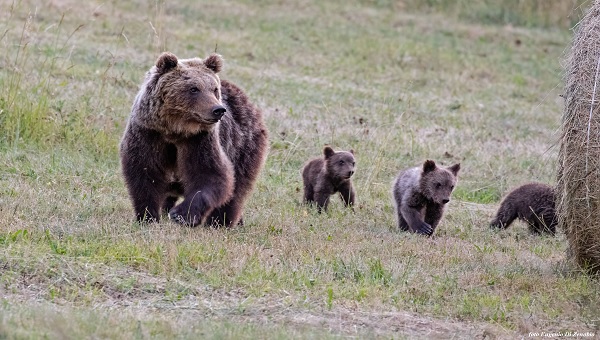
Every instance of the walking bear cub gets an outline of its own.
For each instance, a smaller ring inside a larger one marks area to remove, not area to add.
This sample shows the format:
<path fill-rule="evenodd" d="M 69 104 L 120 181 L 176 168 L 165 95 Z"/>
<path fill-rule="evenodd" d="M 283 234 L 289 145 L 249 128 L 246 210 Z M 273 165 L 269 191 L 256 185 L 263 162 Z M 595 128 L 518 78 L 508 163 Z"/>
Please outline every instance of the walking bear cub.
<path fill-rule="evenodd" d="M 456 164 L 446 168 L 438 167 L 434 161 L 426 160 L 421 167 L 411 168 L 401 171 L 395 180 L 393 187 L 393 194 L 397 215 L 398 226 L 400 230 L 432 236 L 442 217 L 446 205 L 450 200 L 451 194 L 457 182 L 457 175 L 460 169 L 460 164 Z"/>
<path fill-rule="evenodd" d="M 248 99 L 242 90 L 235 85 L 218 77 L 223 61 L 221 55 L 213 54 L 205 58 L 180 59 L 166 51 L 158 59 L 155 65 L 146 74 L 145 79 L 134 101 L 125 132 L 120 144 L 120 152 L 123 175 L 138 221 L 158 221 L 161 210 L 168 213 L 169 217 L 181 224 L 192 226 L 202 223 L 229 226 L 241 223 L 244 202 L 250 193 L 265 160 L 268 138 L 261 113 Z M 184 201 L 175 205 L 181 196 Z"/>
<path fill-rule="evenodd" d="M 489 225 L 493 228 L 500 228 L 504 229 L 508 228 L 515 219 L 521 220 L 528 224 L 530 232 L 535 234 L 546 233 L 554 235 L 558 221 L 555 212 L 555 193 L 553 188 L 545 184 L 539 183 L 528 183 L 516 188 L 505 197 L 500 206 L 495 218 Z"/>
<path fill-rule="evenodd" d="M 322 209 L 327 210 L 331 194 L 332 195 L 339 192 L 345 206 L 353 206 L 355 202 L 355 192 L 351 180 L 351 178 L 355 171 L 355 165 L 354 150 L 348 152 L 344 151 L 335 152 L 331 147 L 327 146 L 323 149 L 324 158 L 316 158 L 311 160 L 303 167 L 302 174 L 304 189 L 304 202 L 309 204 L 316 202 L 319 213 Z"/>

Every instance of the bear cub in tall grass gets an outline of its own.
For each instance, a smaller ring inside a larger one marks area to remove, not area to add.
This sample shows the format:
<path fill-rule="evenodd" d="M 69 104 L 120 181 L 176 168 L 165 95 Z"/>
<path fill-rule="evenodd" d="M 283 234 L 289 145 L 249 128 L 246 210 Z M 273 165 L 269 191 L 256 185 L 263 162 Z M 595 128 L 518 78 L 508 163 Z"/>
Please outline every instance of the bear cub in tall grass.
<path fill-rule="evenodd" d="M 221 55 L 213 54 L 206 58 L 180 59 L 166 51 L 157 60 L 155 65 L 146 74 L 145 79 L 134 101 L 125 132 L 120 144 L 120 153 L 123 175 L 138 221 L 158 221 L 161 211 L 168 212 L 170 218 L 183 225 L 194 226 L 201 223 L 213 225 L 229 226 L 241 223 L 244 203 L 251 191 L 265 160 L 268 146 L 268 133 L 263 121 L 261 111 L 252 104 L 240 88 L 218 76 L 223 64 Z M 182 196 L 183 201 L 175 205 Z"/>
<path fill-rule="evenodd" d="M 528 224 L 531 233 L 536 234 L 546 233 L 551 235 L 555 234 L 557 222 L 558 223 L 555 211 L 555 190 L 550 186 L 545 184 L 533 182 L 525 184 L 514 189 L 504 198 L 497 212 L 496 216 L 490 224 L 491 228 L 505 229 L 509 227 L 516 218 Z"/>
<path fill-rule="evenodd" d="M 351 207 L 354 205 L 356 195 L 352 183 L 351 178 L 355 172 L 355 159 L 353 150 L 335 152 L 331 147 L 327 146 L 323 149 L 324 158 L 314 158 L 307 162 L 302 171 L 302 175 L 304 187 L 304 202 L 310 204 L 316 202 L 319 213 L 323 210 L 327 210 L 331 194 L 332 195 L 339 192 L 344 204 Z"/>
<path fill-rule="evenodd" d="M 446 205 L 450 200 L 451 194 L 457 182 L 457 175 L 460 169 L 460 163 L 447 167 L 438 167 L 434 161 L 426 160 L 421 167 L 414 167 L 401 171 L 395 180 L 392 192 L 396 209 L 398 226 L 400 230 L 431 236 L 442 218 Z"/>

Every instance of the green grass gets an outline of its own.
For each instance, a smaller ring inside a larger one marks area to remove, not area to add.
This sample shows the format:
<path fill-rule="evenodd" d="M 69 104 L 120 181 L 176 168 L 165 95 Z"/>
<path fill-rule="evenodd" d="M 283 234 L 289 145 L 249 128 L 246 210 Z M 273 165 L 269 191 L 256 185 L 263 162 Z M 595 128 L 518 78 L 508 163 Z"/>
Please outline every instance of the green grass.
<path fill-rule="evenodd" d="M 389 2 L 401 8 L 440 12 L 466 20 L 489 24 L 505 24 L 532 27 L 536 26 L 549 27 L 556 26 L 571 27 L 578 22 L 580 16 L 590 2 L 586 0 L 566 0 L 562 1 L 552 0 L 531 0 L 527 1 L 515 0 L 429 0 L 422 1 L 416 0 L 409 0 L 400 3 Z"/>
<path fill-rule="evenodd" d="M 561 2 L 475 1 L 468 10 L 462 1 L 403 2 L 377 1 L 329 1 L 289 2 L 232 0 L 218 3 L 184 1 L 85 3 L 67 0 L 45 4 L 25 0 L 0 4 L 0 338 L 327 338 L 518 337 L 533 332 L 570 331 L 598 333 L 600 293 L 597 280 L 577 272 L 565 259 L 566 241 L 561 231 L 556 238 L 532 236 L 521 222 L 499 233 L 487 227 L 504 194 L 511 188 L 528 181 L 554 182 L 557 152 L 556 143 L 562 108 L 562 71 L 560 63 L 572 35 L 568 25 L 580 13 Z M 143 77 L 161 51 L 169 50 L 181 57 L 204 56 L 216 49 L 226 60 L 222 77 L 236 82 L 263 111 L 271 136 L 268 160 L 245 210 L 245 226 L 229 230 L 187 229 L 165 221 L 154 225 L 137 225 L 120 173 L 117 149 L 134 96 Z M 460 161 L 459 182 L 435 238 L 428 239 L 396 231 L 390 188 L 397 171 L 421 163 L 427 158 L 447 166 Z M 354 213 L 345 209 L 335 196 L 327 214 L 320 215 L 301 204 L 301 166 L 307 159 L 319 155 L 324 144 L 355 150 L 358 169 L 354 180 L 358 201 Z M 501 20 L 488 17 L 501 6 L 509 14 Z"/>

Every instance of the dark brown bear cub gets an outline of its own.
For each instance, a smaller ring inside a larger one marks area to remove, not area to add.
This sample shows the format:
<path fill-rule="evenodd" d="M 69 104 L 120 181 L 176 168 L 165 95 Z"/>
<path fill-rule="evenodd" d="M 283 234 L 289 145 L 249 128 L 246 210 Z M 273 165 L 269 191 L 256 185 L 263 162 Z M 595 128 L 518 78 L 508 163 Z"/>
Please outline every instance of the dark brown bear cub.
<path fill-rule="evenodd" d="M 401 171 L 397 177 L 393 186 L 393 195 L 396 208 L 398 225 L 400 230 L 432 236 L 443 215 L 445 207 L 457 182 L 457 176 L 461 164 L 456 164 L 446 168 L 438 167 L 434 161 L 428 160 L 420 167 L 415 167 Z"/>
<path fill-rule="evenodd" d="M 555 212 L 555 193 L 553 188 L 545 184 L 539 183 L 528 183 L 516 188 L 507 195 L 502 202 L 496 215 L 490 226 L 493 228 L 500 228 L 507 229 L 516 218 L 528 223 L 531 233 L 539 234 L 543 232 L 554 235 L 556 230 L 557 220 Z"/>
<path fill-rule="evenodd" d="M 304 202 L 311 204 L 315 202 L 320 213 L 322 209 L 327 210 L 331 194 L 332 195 L 339 192 L 345 206 L 352 206 L 355 202 L 355 192 L 352 185 L 351 178 L 355 171 L 354 150 L 335 152 L 331 147 L 327 146 L 323 149 L 324 158 L 317 158 L 309 161 L 304 167 L 302 173 L 304 188 Z"/>
<path fill-rule="evenodd" d="M 138 221 L 158 221 L 161 210 L 168 212 L 170 218 L 182 224 L 193 226 L 202 223 L 230 226 L 241 223 L 243 206 L 263 165 L 266 156 L 268 137 L 261 113 L 248 99 L 242 90 L 235 85 L 219 78 L 218 74 L 222 67 L 222 57 L 214 53 L 205 59 L 179 59 L 173 54 L 166 52 L 159 57 L 155 65 L 146 74 L 145 79 L 135 99 L 125 132 L 120 145 L 120 152 L 123 175 Z M 175 205 L 180 196 L 184 201 Z"/>

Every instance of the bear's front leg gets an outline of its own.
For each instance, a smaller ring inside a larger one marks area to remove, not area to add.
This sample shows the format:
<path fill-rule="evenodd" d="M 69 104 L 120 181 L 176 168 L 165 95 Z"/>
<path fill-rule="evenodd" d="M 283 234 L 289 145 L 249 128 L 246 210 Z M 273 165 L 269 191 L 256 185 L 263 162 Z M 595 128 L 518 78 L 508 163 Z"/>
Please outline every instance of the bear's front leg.
<path fill-rule="evenodd" d="M 425 222 L 420 211 L 417 208 L 406 205 L 401 207 L 401 212 L 402 216 L 408 225 L 411 231 L 413 232 L 431 236 L 433 232 L 432 226 Z"/>
<path fill-rule="evenodd" d="M 209 198 L 213 194 L 199 190 L 186 196 L 183 202 L 169 210 L 168 217 L 180 224 L 193 227 L 201 223 L 204 218 L 210 211 L 210 205 Z"/>
<path fill-rule="evenodd" d="M 141 133 L 131 126 L 120 146 L 120 150 L 122 170 L 126 186 L 136 215 L 136 219 L 140 222 L 155 222 L 159 220 L 161 204 L 165 198 L 167 186 L 161 160 L 160 159 L 150 162 L 160 145 L 155 134 L 149 132 Z"/>
<path fill-rule="evenodd" d="M 177 164 L 184 190 L 184 200 L 169 211 L 169 218 L 181 224 L 189 226 L 195 226 L 203 222 L 212 211 L 226 203 L 233 196 L 234 180 L 233 166 L 213 136 L 210 134 L 197 136 L 178 146 L 178 157 Z"/>
<path fill-rule="evenodd" d="M 312 204 L 314 201 L 314 190 L 312 184 L 308 183 L 304 184 L 304 193 L 303 202 L 306 204 Z"/>
<path fill-rule="evenodd" d="M 133 204 L 134 209 L 137 221 L 142 223 L 147 222 L 158 222 L 160 217 L 160 210 L 159 208 L 161 199 L 163 195 L 164 185 L 148 179 L 139 178 L 135 180 L 129 180 L 127 184 Z"/>
<path fill-rule="evenodd" d="M 347 182 L 340 185 L 339 189 L 340 195 L 343 201 L 345 206 L 348 207 L 348 206 L 353 207 L 355 202 L 355 192 L 354 190 L 351 182 Z"/>
<path fill-rule="evenodd" d="M 402 231 L 408 231 L 410 230 L 408 224 L 402 215 L 400 209 L 397 209 L 397 214 L 398 228 Z"/>
<path fill-rule="evenodd" d="M 318 213 L 320 213 L 323 211 L 327 211 L 328 206 L 331 194 L 330 192 L 324 191 L 326 192 L 321 191 L 317 191 L 316 193 L 315 191 L 315 199 L 317 206 Z"/>
<path fill-rule="evenodd" d="M 314 187 L 314 199 L 316 203 L 317 207 L 318 213 L 320 213 L 327 210 L 331 195 L 335 193 L 334 187 L 331 183 L 327 178 L 321 177 L 317 182 Z"/>
<path fill-rule="evenodd" d="M 430 224 L 434 232 L 442 218 L 444 211 L 444 206 L 439 204 L 433 203 L 431 203 L 427 205 L 425 213 L 425 217 L 424 219 L 426 223 Z"/>
<path fill-rule="evenodd" d="M 200 177 L 191 185 L 191 189 L 186 189 L 185 198 L 181 203 L 174 207 L 169 212 L 169 218 L 183 225 L 189 226 L 193 227 L 203 222 L 208 215 L 217 207 L 221 206 L 231 195 L 232 181 L 232 177 L 223 176 L 208 176 L 204 176 Z"/>
<path fill-rule="evenodd" d="M 490 224 L 490 228 L 506 229 L 514 220 L 518 218 L 517 208 L 513 206 L 509 203 L 505 201 L 503 201 L 494 219 Z"/>

